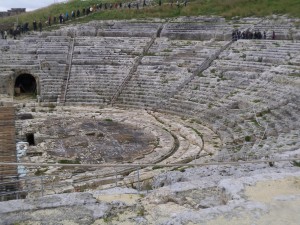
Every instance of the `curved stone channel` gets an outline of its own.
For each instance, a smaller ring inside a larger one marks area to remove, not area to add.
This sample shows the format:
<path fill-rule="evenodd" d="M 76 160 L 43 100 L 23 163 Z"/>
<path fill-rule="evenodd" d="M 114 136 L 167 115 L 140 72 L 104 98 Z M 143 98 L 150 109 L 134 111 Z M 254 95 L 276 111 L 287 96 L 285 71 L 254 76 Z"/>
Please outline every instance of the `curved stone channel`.
<path fill-rule="evenodd" d="M 28 168 L 28 176 L 46 176 L 44 181 L 46 185 L 44 188 L 46 193 L 54 193 L 69 192 L 91 188 L 101 188 L 108 184 L 115 184 L 116 178 L 120 185 L 125 185 L 129 182 L 120 182 L 127 176 L 132 177 L 131 173 L 137 168 L 83 168 L 75 167 L 79 163 L 92 164 L 115 163 L 138 163 L 142 165 L 148 163 L 187 163 L 208 153 L 201 154 L 204 147 L 203 137 L 199 130 L 199 124 L 194 126 L 178 117 L 164 114 L 149 112 L 142 110 L 123 110 L 112 108 L 98 109 L 94 107 L 58 107 L 53 109 L 46 107 L 37 107 L 33 110 L 29 108 L 22 108 L 19 112 L 20 119 L 30 114 L 29 119 L 17 121 L 19 138 L 24 140 L 28 134 L 33 134 L 35 145 L 30 146 L 26 156 L 22 157 L 22 162 L 57 163 L 74 163 L 74 168 L 59 167 L 35 168 Z M 149 179 L 154 175 L 153 168 L 145 168 L 141 167 L 141 180 Z"/>

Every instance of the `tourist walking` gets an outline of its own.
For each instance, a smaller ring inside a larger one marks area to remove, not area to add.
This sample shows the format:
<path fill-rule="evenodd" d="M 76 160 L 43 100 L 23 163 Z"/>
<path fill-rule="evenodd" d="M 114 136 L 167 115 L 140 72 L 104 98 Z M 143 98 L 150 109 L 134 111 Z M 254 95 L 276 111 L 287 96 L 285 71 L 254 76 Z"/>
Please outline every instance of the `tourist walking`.
<path fill-rule="evenodd" d="M 49 16 L 48 19 L 48 26 L 51 26 L 51 16 Z"/>
<path fill-rule="evenodd" d="M 59 17 L 60 24 L 64 23 L 63 22 L 63 15 L 61 13 Z"/>
<path fill-rule="evenodd" d="M 38 24 L 39 30 L 41 33 L 42 31 L 42 24 L 41 19 Z"/>
<path fill-rule="evenodd" d="M 35 19 L 33 22 L 33 30 L 36 31 L 37 31 L 37 23 Z"/>

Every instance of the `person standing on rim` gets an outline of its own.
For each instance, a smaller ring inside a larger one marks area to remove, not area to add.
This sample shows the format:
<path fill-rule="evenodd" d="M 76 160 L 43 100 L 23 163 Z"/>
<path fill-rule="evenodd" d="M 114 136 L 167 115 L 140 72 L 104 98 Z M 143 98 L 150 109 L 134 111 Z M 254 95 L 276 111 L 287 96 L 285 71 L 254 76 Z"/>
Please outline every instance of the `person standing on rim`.
<path fill-rule="evenodd" d="M 35 19 L 33 22 L 33 30 L 36 31 L 37 29 L 37 23 Z"/>
<path fill-rule="evenodd" d="M 4 38 L 6 41 L 7 37 L 7 31 L 5 29 L 4 34 Z"/>
<path fill-rule="evenodd" d="M 42 24 L 41 19 L 38 24 L 39 30 L 41 33 L 42 31 Z"/>

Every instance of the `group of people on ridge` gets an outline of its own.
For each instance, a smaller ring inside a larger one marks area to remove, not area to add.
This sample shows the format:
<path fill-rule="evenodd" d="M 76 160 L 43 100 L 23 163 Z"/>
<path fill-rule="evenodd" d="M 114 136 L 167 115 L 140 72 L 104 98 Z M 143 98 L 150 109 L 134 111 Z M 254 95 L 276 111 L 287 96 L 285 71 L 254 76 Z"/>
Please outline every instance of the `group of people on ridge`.
<path fill-rule="evenodd" d="M 58 16 L 49 16 L 45 22 L 46 25 L 50 26 L 53 24 L 62 24 L 71 19 L 74 19 L 83 16 L 87 16 L 92 13 L 103 10 L 114 9 L 120 9 L 127 8 L 129 9 L 134 8 L 139 9 L 139 2 L 133 2 L 121 3 L 123 2 L 115 3 L 102 3 L 93 5 L 85 8 L 74 10 L 73 9 L 69 15 L 69 12 L 59 14 Z M 8 31 L 1 31 L 2 39 L 7 39 L 8 34 L 12 36 L 16 39 L 16 36 L 29 31 L 31 27 L 27 21 L 26 23 L 19 25 L 13 29 L 11 29 Z M 34 31 L 42 31 L 43 27 L 43 23 L 41 19 L 39 21 L 33 20 L 31 29 Z M 177 0 L 176 5 L 179 9 L 180 5 L 186 6 L 189 0 L 183 0 L 179 1 Z M 169 4 L 172 8 L 175 0 L 168 0 L 167 4 Z M 142 6 L 147 7 L 149 3 L 145 0 L 143 0 Z M 162 0 L 158 0 L 158 4 L 160 7 L 163 3 Z"/>
<path fill-rule="evenodd" d="M 262 34 L 259 30 L 256 30 L 253 32 L 248 29 L 248 30 L 242 32 L 237 29 L 232 31 L 232 40 L 237 41 L 235 40 L 242 39 L 267 39 L 267 35 L 265 30 Z M 274 41 L 275 37 L 275 31 L 273 31 L 272 34 L 272 38 Z"/>

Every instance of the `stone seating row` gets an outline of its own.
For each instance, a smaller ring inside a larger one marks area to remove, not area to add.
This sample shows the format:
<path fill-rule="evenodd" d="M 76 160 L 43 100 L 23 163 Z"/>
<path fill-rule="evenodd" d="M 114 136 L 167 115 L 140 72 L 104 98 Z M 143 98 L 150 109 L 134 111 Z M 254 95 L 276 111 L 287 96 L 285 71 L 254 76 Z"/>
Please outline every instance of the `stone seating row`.
<path fill-rule="evenodd" d="M 66 36 L 75 36 L 79 37 L 86 36 L 91 36 L 95 37 L 95 36 L 118 37 L 150 37 L 156 34 L 158 30 L 161 25 L 160 23 L 126 22 L 116 21 L 93 21 L 83 25 L 77 25 L 76 28 L 71 26 L 63 28 L 59 30 L 50 32 L 43 35 Z"/>
<path fill-rule="evenodd" d="M 165 77 L 160 77 L 160 76 L 164 75 L 159 73 L 155 74 L 154 72 L 150 73 L 148 71 L 145 75 L 145 73 L 141 76 L 136 75 L 143 72 L 143 71 L 140 66 L 139 66 L 135 76 L 134 74 L 131 80 L 126 86 L 122 92 L 120 96 L 124 101 L 125 96 L 129 96 L 133 89 L 136 92 L 141 94 L 139 95 L 130 95 L 135 99 L 138 104 L 141 102 L 147 102 L 147 97 L 146 99 L 142 98 L 140 98 L 141 95 L 148 96 L 149 99 L 152 96 L 158 99 L 154 102 L 158 102 L 163 98 L 167 97 L 168 93 L 166 90 L 170 92 L 179 84 L 183 82 L 184 77 L 179 77 L 177 78 L 173 76 L 172 77 L 170 73 L 165 73 Z M 146 86 L 141 82 L 146 79 L 151 79 L 152 82 L 149 87 L 149 85 Z M 185 76 L 189 76 L 187 72 Z M 117 100 L 117 104 L 118 102 L 120 100 Z"/>
<path fill-rule="evenodd" d="M 66 72 L 66 64 L 57 64 L 50 67 L 52 69 L 48 70 L 47 67 L 44 72 L 40 75 L 41 95 L 42 100 L 47 102 L 48 101 L 52 101 L 56 102 L 58 97 L 61 93 L 62 87 L 64 83 L 64 76 Z"/>
<path fill-rule="evenodd" d="M 125 22 L 114 22 L 114 23 L 104 28 L 98 30 L 97 35 L 98 36 L 108 36 L 112 37 L 116 36 L 131 37 L 152 37 L 153 35 L 157 35 L 157 33 L 161 25 L 161 23 L 147 23 L 129 22 L 131 23 Z"/>
<path fill-rule="evenodd" d="M 94 100 L 97 102 L 109 99 L 111 99 L 115 91 L 129 73 L 136 59 L 137 55 L 141 54 L 150 38 L 115 38 L 105 37 L 97 38 L 88 38 L 84 40 L 76 38 L 75 42 L 69 86 L 68 87 L 67 101 L 79 102 L 80 101 L 84 102 L 85 98 L 80 100 L 80 93 L 84 96 L 88 96 L 90 102 Z"/>
<path fill-rule="evenodd" d="M 257 61 L 270 63 L 279 65 L 282 64 L 288 64 L 291 60 L 299 55 L 300 47 L 297 41 L 289 41 L 271 40 L 273 41 L 265 40 L 258 40 L 254 41 L 244 40 L 239 40 L 232 45 L 227 51 L 222 54 L 223 58 L 225 58 L 225 55 L 228 54 L 226 58 L 234 59 L 238 60 L 239 59 L 247 61 Z"/>
<path fill-rule="evenodd" d="M 132 55 L 141 54 L 144 48 L 150 40 L 149 38 L 119 38 L 121 37 L 113 38 L 105 38 L 101 37 L 93 38 L 90 37 L 85 39 L 76 38 L 75 40 L 75 44 L 74 53 L 79 54 L 83 57 L 87 54 L 93 53 L 96 54 L 98 53 L 99 55 L 103 54 L 104 55 L 114 53 L 121 55 L 123 53 L 128 55 Z"/>
<path fill-rule="evenodd" d="M 29 36 L 21 40 L 8 41 L 9 47 L 1 59 L 1 70 L 17 69 L 24 70 L 39 76 L 39 80 L 42 100 L 47 101 L 51 100 L 56 102 L 57 96 L 61 94 L 61 90 L 63 83 L 64 75 L 66 71 L 66 64 L 70 47 L 70 37 L 52 37 L 42 38 Z M 39 70 L 41 66 L 42 71 Z"/>
<path fill-rule="evenodd" d="M 290 127 L 285 124 L 291 124 L 291 121 L 288 121 L 292 118 L 297 118 L 296 113 L 294 113 L 295 115 L 291 116 L 292 115 L 287 116 L 287 121 L 284 121 L 284 120 L 281 115 L 286 115 L 287 112 L 284 113 L 285 110 L 281 112 L 276 109 L 275 107 L 275 111 L 271 113 L 265 114 L 267 115 L 271 114 L 270 115 L 274 114 L 278 117 L 274 119 L 269 118 L 267 119 L 276 124 L 278 124 L 274 127 L 277 129 L 277 133 L 283 132 L 287 132 L 287 130 L 291 129 L 295 129 L 295 126 Z M 276 96 L 276 94 L 272 91 L 266 90 L 266 87 L 270 87 L 275 86 L 274 89 L 277 90 L 277 94 L 278 92 L 282 92 L 282 85 L 281 88 L 277 87 L 273 84 L 269 84 L 269 86 L 260 85 L 262 86 L 260 87 L 259 85 L 255 84 L 255 86 L 253 83 L 253 88 L 258 89 L 262 88 L 261 92 L 264 98 L 268 98 L 268 96 L 266 96 L 266 93 L 270 94 L 270 96 Z M 248 134 L 248 133 L 251 134 L 251 127 L 256 126 L 258 125 L 254 122 L 250 121 L 250 124 L 248 121 L 248 125 L 246 124 L 242 124 L 240 125 L 240 129 L 236 128 L 237 130 L 246 131 L 242 136 L 244 136 Z M 272 97 L 274 102 L 279 99 L 287 99 L 296 91 L 294 90 L 290 90 L 292 91 L 284 95 L 281 93 L 280 97 Z M 253 95 L 257 98 L 258 97 L 257 94 L 258 90 L 257 89 Z M 299 110 L 296 109 L 292 109 L 294 110 L 288 110 L 294 112 L 295 112 Z M 262 130 L 261 128 L 259 134 L 261 134 Z M 252 132 L 257 133 L 255 130 Z M 222 112 L 222 113 L 224 117 L 224 112 Z M 173 108 L 172 110 L 177 110 Z M 251 102 L 251 98 L 249 99 Z M 258 112 L 260 111 L 262 110 L 258 110 Z M 292 124 L 294 124 L 295 120 Z"/>
<path fill-rule="evenodd" d="M 231 33 L 230 33 L 233 27 L 231 25 L 227 24 L 214 24 L 188 23 L 170 23 L 166 25 L 162 31 L 161 36 L 163 37 L 167 37 L 171 39 L 183 39 L 188 40 L 186 39 L 195 40 L 209 40 L 213 38 L 220 41 L 223 40 L 229 40 L 230 38 Z"/>
<path fill-rule="evenodd" d="M 244 125 L 240 125 L 240 128 L 234 126 L 234 119 L 233 122 L 233 128 L 235 129 L 231 129 L 229 125 L 232 124 L 232 122 L 230 122 L 230 118 L 232 118 L 232 115 L 227 115 L 226 109 L 225 111 L 221 109 L 225 107 L 221 105 L 219 105 L 219 106 L 214 103 L 218 101 L 218 99 L 210 99 L 212 100 L 206 102 L 206 106 L 204 109 L 203 104 L 199 104 L 199 106 L 193 107 L 193 112 L 189 111 L 192 109 L 188 109 L 187 108 L 186 113 L 191 113 L 192 116 L 196 114 L 199 118 L 200 115 L 200 120 L 206 121 L 213 126 L 215 126 L 215 129 L 218 130 L 219 134 L 220 134 L 222 139 L 226 142 L 230 142 L 239 139 L 241 143 L 242 142 L 244 141 L 243 138 L 244 137 L 251 134 L 257 132 L 252 128 L 254 127 L 246 123 Z M 211 109 L 216 110 L 215 106 L 216 107 L 219 108 L 218 110 L 222 116 L 221 118 L 215 117 L 210 114 L 209 114 L 211 118 L 208 121 L 203 114 L 207 113 L 207 112 L 213 110 Z M 186 104 L 182 104 L 182 100 L 176 103 L 176 104 L 181 106 L 181 111 L 185 111 L 182 109 Z M 226 132 L 222 132 L 222 128 L 219 126 L 225 123 L 226 125 L 224 128 Z M 204 94 L 202 98 L 205 98 L 205 96 L 211 96 L 213 95 L 208 92 Z M 182 93 L 185 91 L 182 91 L 177 95 L 182 96 L 186 96 Z M 175 104 L 171 109 L 176 112 L 177 108 L 176 110 Z M 231 136 L 233 137 L 228 136 L 228 132 L 233 135 Z M 183 90 L 187 91 L 186 90 L 189 88 L 187 88 Z M 198 98 L 201 99 L 201 97 Z M 195 102 L 192 103 L 195 104 Z M 196 104 L 198 104 L 197 101 Z M 245 130 L 245 132 L 242 131 Z M 171 101 L 172 103 L 172 98 Z M 209 106 L 207 105 L 210 104 Z M 235 112 L 236 114 L 236 109 Z"/>
<path fill-rule="evenodd" d="M 84 101 L 92 102 L 94 99 L 97 102 L 101 101 L 104 99 L 108 99 L 110 100 L 116 89 L 122 82 L 129 72 L 129 68 L 126 66 L 122 66 L 122 67 L 115 65 L 114 66 L 110 65 L 87 66 L 73 65 L 71 71 L 70 81 L 69 82 L 67 96 L 67 102 L 86 102 Z"/>
<path fill-rule="evenodd" d="M 203 46 L 203 42 L 189 41 L 173 41 L 168 43 L 168 39 L 164 38 L 157 38 L 149 50 L 146 56 L 144 56 L 140 64 L 131 79 L 125 87 L 120 96 L 120 103 L 117 98 L 116 104 L 123 103 L 131 97 L 135 100 L 129 102 L 133 103 L 135 101 L 137 105 L 153 105 L 160 102 L 173 92 L 176 88 L 178 86 L 184 82 L 184 80 L 191 76 L 194 71 L 199 68 L 204 60 L 209 57 L 221 47 L 225 42 L 213 44 L 207 48 L 212 48 L 213 52 L 209 54 L 202 54 L 202 50 L 207 50 Z M 149 100 L 152 102 L 144 102 Z"/>

